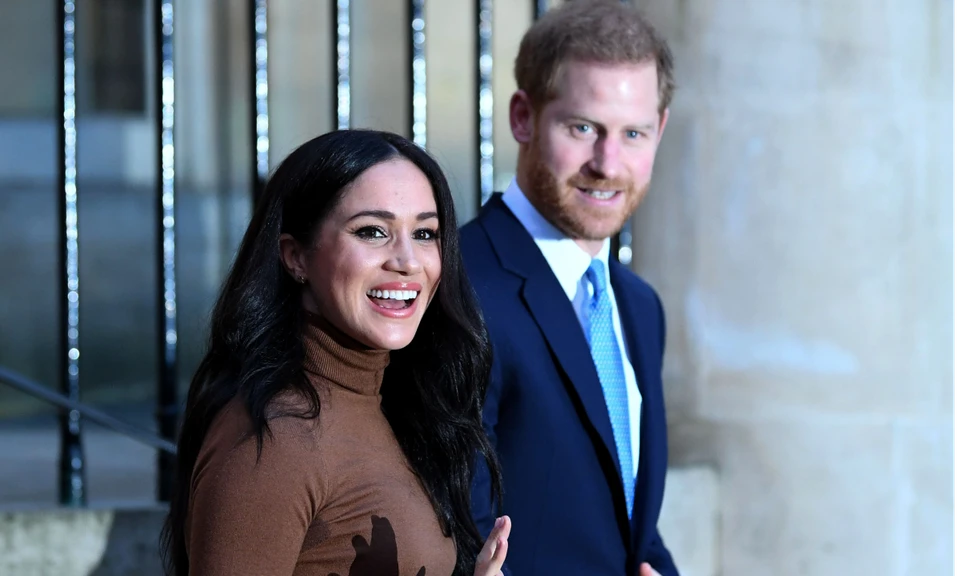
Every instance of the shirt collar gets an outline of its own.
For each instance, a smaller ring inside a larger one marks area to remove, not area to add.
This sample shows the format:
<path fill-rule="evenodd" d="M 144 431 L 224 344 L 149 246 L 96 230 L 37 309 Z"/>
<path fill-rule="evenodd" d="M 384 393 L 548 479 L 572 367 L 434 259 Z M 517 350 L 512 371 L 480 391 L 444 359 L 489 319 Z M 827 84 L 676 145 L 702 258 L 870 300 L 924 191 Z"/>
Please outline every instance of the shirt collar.
<path fill-rule="evenodd" d="M 592 260 L 591 256 L 566 235 L 554 226 L 535 208 L 513 178 L 502 197 L 503 201 L 532 237 L 570 300 L 574 300 L 581 282 Z M 607 238 L 596 257 L 603 261 L 608 286 L 610 285 L 609 270 L 609 260 L 610 242 Z"/>

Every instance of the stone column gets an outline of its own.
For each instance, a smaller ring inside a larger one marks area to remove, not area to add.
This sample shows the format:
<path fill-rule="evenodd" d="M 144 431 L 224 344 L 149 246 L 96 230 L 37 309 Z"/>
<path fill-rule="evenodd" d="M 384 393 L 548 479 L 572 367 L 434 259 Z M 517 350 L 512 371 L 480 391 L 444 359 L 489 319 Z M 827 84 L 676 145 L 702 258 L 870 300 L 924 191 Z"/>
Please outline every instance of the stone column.
<path fill-rule="evenodd" d="M 665 382 L 670 423 L 671 464 L 708 463 L 720 474 L 721 529 L 719 574 L 732 575 L 946 574 L 952 563 L 952 141 L 952 1 L 878 2 L 863 0 L 738 0 L 640 0 L 667 36 L 675 53 L 678 90 L 655 170 L 651 192 L 635 219 L 635 268 L 657 288 L 665 303 L 669 332 Z"/>

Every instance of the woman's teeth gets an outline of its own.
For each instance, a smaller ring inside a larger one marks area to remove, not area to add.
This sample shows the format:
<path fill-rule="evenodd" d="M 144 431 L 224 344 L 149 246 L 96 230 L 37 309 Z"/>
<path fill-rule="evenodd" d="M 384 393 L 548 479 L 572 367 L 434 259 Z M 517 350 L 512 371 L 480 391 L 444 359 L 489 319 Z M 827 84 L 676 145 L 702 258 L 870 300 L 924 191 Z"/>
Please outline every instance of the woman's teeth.
<path fill-rule="evenodd" d="M 418 292 L 413 290 L 368 290 L 366 293 L 369 297 L 381 299 L 402 300 L 411 300 L 417 297 Z"/>

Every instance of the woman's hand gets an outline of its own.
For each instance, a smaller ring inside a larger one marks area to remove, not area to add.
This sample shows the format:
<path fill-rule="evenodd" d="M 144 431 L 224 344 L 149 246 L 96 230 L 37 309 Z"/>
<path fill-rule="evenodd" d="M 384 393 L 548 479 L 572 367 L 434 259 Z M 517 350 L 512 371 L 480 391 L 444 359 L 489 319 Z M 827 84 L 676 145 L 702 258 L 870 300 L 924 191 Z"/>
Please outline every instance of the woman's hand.
<path fill-rule="evenodd" d="M 652 566 L 648 563 L 643 563 L 640 568 L 639 572 L 639 576 L 660 576 L 659 572 L 652 568 Z"/>
<path fill-rule="evenodd" d="M 509 516 L 503 516 L 498 518 L 483 547 L 478 555 L 475 567 L 474 576 L 502 576 L 501 568 L 506 558 L 511 522 Z"/>

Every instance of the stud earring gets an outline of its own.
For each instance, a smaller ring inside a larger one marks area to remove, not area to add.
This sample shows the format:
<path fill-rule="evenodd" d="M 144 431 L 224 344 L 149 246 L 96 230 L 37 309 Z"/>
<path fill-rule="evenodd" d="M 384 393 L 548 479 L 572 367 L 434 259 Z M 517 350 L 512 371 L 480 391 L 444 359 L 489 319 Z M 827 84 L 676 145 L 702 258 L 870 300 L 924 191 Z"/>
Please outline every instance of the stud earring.
<path fill-rule="evenodd" d="M 304 284 L 306 279 L 305 278 L 304 276 L 300 275 L 298 275 L 297 278 L 297 282 L 301 284 Z"/>

